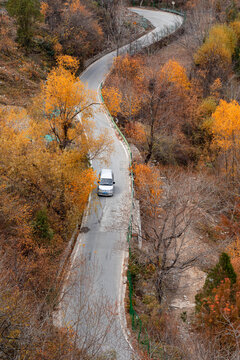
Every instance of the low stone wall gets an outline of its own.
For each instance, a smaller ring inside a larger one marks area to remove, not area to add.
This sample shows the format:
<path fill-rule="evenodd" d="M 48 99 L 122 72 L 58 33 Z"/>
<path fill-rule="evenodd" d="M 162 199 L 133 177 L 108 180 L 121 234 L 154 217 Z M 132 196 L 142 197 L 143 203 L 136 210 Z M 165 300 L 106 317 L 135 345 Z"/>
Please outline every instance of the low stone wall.
<path fill-rule="evenodd" d="M 153 53 L 162 48 L 168 45 L 173 41 L 180 37 L 185 31 L 185 20 L 184 20 L 182 25 L 173 32 L 169 34 L 168 34 L 161 39 L 145 48 L 144 48 L 138 53 Z"/>

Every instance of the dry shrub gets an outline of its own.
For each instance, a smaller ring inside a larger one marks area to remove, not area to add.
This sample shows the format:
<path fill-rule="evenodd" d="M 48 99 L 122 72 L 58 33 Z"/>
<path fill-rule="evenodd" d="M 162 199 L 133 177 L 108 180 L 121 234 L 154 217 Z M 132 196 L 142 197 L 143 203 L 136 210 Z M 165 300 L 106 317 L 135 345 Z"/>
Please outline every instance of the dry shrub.
<path fill-rule="evenodd" d="M 0 13 L 0 52 L 6 55 L 9 55 L 16 52 L 17 48 L 17 43 L 13 40 L 15 31 L 13 24 L 10 18 L 6 15 L 2 14 L 2 16 Z"/>
<path fill-rule="evenodd" d="M 136 144 L 143 144 L 146 140 L 146 133 L 143 124 L 142 124 L 138 122 L 130 122 L 126 124 L 125 131 L 127 136 L 133 139 Z"/>

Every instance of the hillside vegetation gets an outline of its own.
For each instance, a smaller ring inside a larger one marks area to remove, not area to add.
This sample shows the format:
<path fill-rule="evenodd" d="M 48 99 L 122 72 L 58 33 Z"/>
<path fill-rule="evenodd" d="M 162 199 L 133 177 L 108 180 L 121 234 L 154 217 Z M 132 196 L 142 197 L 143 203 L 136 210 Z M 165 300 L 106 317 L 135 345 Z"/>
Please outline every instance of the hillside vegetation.
<path fill-rule="evenodd" d="M 240 324 L 239 301 L 239 151 L 239 126 L 240 122 L 239 103 L 239 80 L 240 10 L 238 1 L 204 1 L 184 2 L 187 15 L 183 35 L 178 35 L 172 44 L 160 50 L 154 47 L 146 53 L 116 58 L 103 90 L 103 94 L 107 107 L 130 142 L 139 150 L 133 164 L 136 196 L 140 200 L 142 228 L 141 238 L 142 248 L 133 239 L 129 270 L 132 276 L 135 308 L 150 338 L 149 359 L 160 359 L 165 356 L 171 359 L 237 359 L 239 355 L 239 328 Z M 179 310 L 174 310 L 176 303 L 172 300 L 180 301 Z M 142 331 L 140 341 L 145 344 L 146 340 Z M 196 294 L 195 313 L 192 306 Z M 192 298 L 186 302 L 187 294 Z M 181 298 L 175 297 L 181 293 Z"/>
<path fill-rule="evenodd" d="M 177 36 L 169 46 L 161 49 L 155 46 L 134 56 L 127 55 L 116 58 L 103 90 L 106 105 L 131 144 L 138 149 L 138 155 L 133 162 L 136 198 L 140 201 L 142 228 L 140 236 L 142 247 L 133 239 L 129 266 L 133 287 L 133 304 L 142 322 L 140 341 L 140 358 L 145 359 L 234 360 L 239 358 L 240 294 L 239 191 L 240 102 L 239 89 L 240 49 L 240 4 L 233 0 L 158 1 L 78 0 L 1 0 L 0 5 L 0 255 L 0 358 L 6 360 L 24 359 L 59 360 L 98 360 L 114 358 L 114 354 L 102 355 L 100 349 L 107 335 L 102 329 L 89 337 L 92 326 L 107 317 L 112 324 L 116 312 L 103 297 L 91 308 L 86 308 L 86 298 L 92 296 L 91 274 L 81 274 L 77 280 L 80 288 L 87 282 L 89 291 L 82 300 L 77 326 L 86 326 L 86 336 L 79 338 L 72 328 L 56 327 L 55 311 L 64 296 L 62 285 L 69 244 L 74 244 L 74 230 L 78 230 L 89 195 L 96 185 L 96 175 L 90 165 L 92 158 L 107 158 L 112 148 L 111 138 L 105 133 L 95 137 L 92 118 L 98 105 L 96 94 L 87 90 L 78 77 L 85 66 L 106 52 L 117 48 L 148 30 L 150 25 L 136 15 L 128 15 L 127 5 L 168 7 L 187 11 L 183 34 Z M 183 293 L 195 297 L 194 308 L 186 305 L 176 312 L 173 305 L 181 285 Z M 72 284 L 65 286 L 65 292 L 70 291 Z M 201 282 L 191 274 L 201 275 Z"/>
<path fill-rule="evenodd" d="M 145 30 L 138 16 L 130 17 L 126 9 L 117 1 L 66 1 L 11 0 L 1 1 L 0 18 L 0 186 L 0 246 L 1 250 L 0 331 L 0 359 L 97 359 L 100 355 L 100 345 L 104 342 L 105 334 L 97 332 L 94 338 L 81 338 L 70 328 L 55 327 L 53 323 L 54 311 L 63 297 L 62 282 L 69 249 L 68 244 L 74 245 L 73 232 L 77 230 L 90 193 L 96 185 L 96 176 L 89 162 L 95 157 L 105 157 L 111 150 L 111 141 L 106 134 L 100 134 L 98 138 L 93 136 L 93 124 L 91 120 L 95 110 L 96 95 L 85 88 L 78 78 L 86 60 L 99 56 L 100 52 L 115 48 Z M 100 300 L 93 309 L 85 310 L 86 302 L 81 307 L 82 313 L 78 315 L 81 322 L 90 324 L 111 311 L 106 302 L 102 304 Z M 68 284 L 64 291 L 68 291 L 72 284 Z M 91 281 L 88 273 L 88 278 L 82 281 Z M 93 319 L 89 320 L 91 310 Z M 77 118 L 81 114 L 81 123 Z"/>

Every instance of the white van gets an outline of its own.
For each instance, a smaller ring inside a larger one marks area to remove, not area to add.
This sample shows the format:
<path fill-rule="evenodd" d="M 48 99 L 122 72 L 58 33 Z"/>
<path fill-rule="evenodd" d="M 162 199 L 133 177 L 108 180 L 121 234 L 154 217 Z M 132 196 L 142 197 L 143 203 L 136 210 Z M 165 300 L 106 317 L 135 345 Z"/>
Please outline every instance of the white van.
<path fill-rule="evenodd" d="M 113 171 L 110 169 L 102 169 L 100 172 L 99 176 L 98 185 L 98 190 L 97 192 L 99 196 L 113 196 L 114 189 L 113 185 L 115 184 Z"/>

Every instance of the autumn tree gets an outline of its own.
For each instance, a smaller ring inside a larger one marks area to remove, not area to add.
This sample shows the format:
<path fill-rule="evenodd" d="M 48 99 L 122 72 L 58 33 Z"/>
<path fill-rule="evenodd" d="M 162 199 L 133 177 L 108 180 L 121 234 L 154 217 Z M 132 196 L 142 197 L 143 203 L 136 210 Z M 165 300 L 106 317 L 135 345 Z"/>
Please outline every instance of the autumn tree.
<path fill-rule="evenodd" d="M 210 29 L 209 34 L 202 46 L 201 45 L 194 55 L 194 59 L 195 63 L 200 69 L 199 75 L 202 77 L 202 82 L 205 96 L 209 95 L 209 88 L 214 81 L 219 77 L 222 82 L 226 81 L 231 69 L 232 63 L 232 57 L 234 53 L 237 42 L 237 38 L 233 28 L 227 25 L 223 24 L 217 24 Z"/>
<path fill-rule="evenodd" d="M 134 132 L 136 135 L 136 140 L 139 145 L 139 131 L 141 131 L 141 148 L 144 154 L 146 163 L 148 163 L 153 154 L 157 160 L 158 150 L 165 138 L 175 135 L 183 139 L 182 132 L 184 123 L 192 119 L 194 111 L 194 106 L 197 95 L 194 95 L 195 87 L 191 85 L 184 68 L 177 62 L 173 60 L 168 61 L 165 65 L 160 68 L 138 57 L 131 57 L 128 55 L 121 58 L 116 58 L 112 70 L 110 79 L 106 83 L 103 89 L 103 96 L 107 106 L 111 114 L 116 117 L 121 125 L 127 128 L 128 133 L 134 140 Z M 135 127 L 135 122 L 139 123 Z"/>
<path fill-rule="evenodd" d="M 141 105 L 141 97 L 140 95 L 142 87 L 142 77 L 141 62 L 140 58 L 136 57 L 132 57 L 128 54 L 121 57 L 120 56 L 115 58 L 112 70 L 113 77 L 111 83 L 114 83 L 114 86 L 108 86 L 104 87 L 102 92 L 106 104 L 111 114 L 116 117 L 121 115 L 121 118 L 127 119 L 127 121 L 131 121 L 134 116 L 139 112 Z"/>
<path fill-rule="evenodd" d="M 38 201 L 40 205 L 45 206 L 62 219 L 62 224 L 73 224 L 71 220 L 76 221 L 76 216 L 82 212 L 90 193 L 94 186 L 95 176 L 93 170 L 88 165 L 88 160 L 102 154 L 104 150 L 110 151 L 110 142 L 104 134 L 95 137 L 93 126 L 89 119 L 92 114 L 91 104 L 93 104 L 88 91 L 84 89 L 84 85 L 77 81 L 73 70 L 77 64 L 74 59 L 64 57 L 59 59 L 59 67 L 52 70 L 43 88 L 41 96 L 35 99 L 30 113 L 31 117 L 28 127 L 23 129 L 14 127 L 12 115 L 2 123 L 1 137 L 5 140 L 1 142 L 1 152 L 4 165 L 1 169 L 1 175 L 5 182 L 13 185 L 13 192 L 27 199 L 32 205 Z M 81 112 L 81 122 L 76 118 Z M 69 215 L 69 221 L 66 220 Z"/>
<path fill-rule="evenodd" d="M 48 0 L 46 1 L 42 1 L 41 4 L 41 12 L 44 17 L 45 21 L 49 26 L 51 31 L 53 31 L 58 27 L 62 20 L 63 10 L 63 0 Z"/>
<path fill-rule="evenodd" d="M 115 0 L 111 1 L 103 0 L 98 0 L 97 3 L 98 3 L 99 11 L 100 18 L 102 19 L 104 29 L 109 41 L 113 42 L 117 47 L 118 48 L 120 44 L 121 38 L 121 34 L 123 30 L 123 20 L 124 22 L 123 15 L 121 9 L 121 1 Z"/>
<path fill-rule="evenodd" d="M 17 44 L 14 40 L 14 36 L 15 36 L 14 32 L 13 19 L 12 19 L 7 15 L 2 15 L 1 18 L 0 38 L 0 50 L 2 54 L 9 55 L 15 52 L 17 48 Z"/>
<path fill-rule="evenodd" d="M 239 352 L 239 329 L 240 321 L 239 317 L 240 303 L 239 292 L 236 292 L 236 289 L 232 287 L 230 279 L 226 278 L 221 281 L 221 282 L 212 292 L 212 297 L 208 297 L 204 299 L 205 301 L 197 315 L 198 325 L 204 335 L 217 343 L 219 350 L 221 351 L 226 347 L 230 350 L 230 354 L 235 352 Z"/>
<path fill-rule="evenodd" d="M 50 290 L 45 299 L 32 295 L 30 286 L 23 290 L 23 278 L 21 278 L 22 283 L 14 284 L 12 271 L 7 264 L 5 257 L 1 252 L 1 275 L 0 298 L 0 355 L 3 360 L 16 360 L 20 358 L 31 359 L 38 359 L 55 360 L 59 359 L 74 360 L 82 359 L 87 360 L 91 359 L 98 360 L 102 353 L 102 346 L 106 341 L 110 329 L 114 328 L 116 312 L 116 306 L 112 305 L 107 297 L 103 295 L 97 298 L 91 306 L 87 300 L 91 299 L 94 295 L 92 278 L 94 267 L 88 267 L 87 271 L 83 270 L 85 266 L 84 260 L 80 261 L 81 269 L 76 275 L 76 268 L 72 269 L 71 280 L 75 279 L 76 284 L 75 291 L 78 300 L 71 310 L 74 315 L 74 321 L 66 324 L 61 324 L 55 320 L 56 312 L 50 311 L 51 293 L 52 289 Z M 61 291 L 62 297 L 72 295 L 73 287 L 73 283 L 68 280 L 68 287 Z M 87 291 L 83 292 L 78 288 L 88 283 Z M 82 336 L 80 336 L 80 329 L 82 329 Z M 58 306 L 58 301 L 54 303 Z M 113 348 L 116 346 L 113 342 Z M 115 332 L 116 337 L 119 335 Z M 42 267 L 42 271 L 46 270 Z M 48 286 L 50 285 L 46 279 Z"/>
<path fill-rule="evenodd" d="M 87 170 L 84 165 L 85 161 L 81 154 L 74 150 L 64 153 L 58 148 L 51 146 L 46 150 L 46 140 L 43 138 L 37 141 L 35 132 L 35 138 L 31 141 L 26 137 L 31 135 L 33 139 L 32 131 L 24 134 L 18 133 L 4 141 L 4 149 L 1 156 L 5 158 L 1 172 L 2 180 L 7 184 L 12 184 L 12 192 L 24 197 L 30 203 L 45 206 L 53 211 L 64 220 L 68 208 L 70 211 L 70 203 L 74 202 L 74 193 L 81 192 L 76 199 L 79 210 L 87 200 L 88 196 L 88 191 L 90 191 L 94 185 L 94 174 L 92 169 Z M 5 131 L 1 135 L 10 136 L 10 131 L 7 124 Z M 81 172 L 85 177 L 85 181 L 81 181 Z M 74 166 L 79 167 L 77 172 Z M 15 150 L 11 151 L 13 144 Z M 86 181 L 87 177 L 90 182 Z"/>
<path fill-rule="evenodd" d="M 217 287 L 225 278 L 229 279 L 231 284 L 232 285 L 236 283 L 236 274 L 231 263 L 229 255 L 225 253 L 222 253 L 217 264 L 214 268 L 210 270 L 207 277 L 203 288 L 203 292 L 197 295 L 196 296 L 196 307 L 198 311 L 201 306 L 202 306 L 203 300 L 205 297 L 212 296 L 213 294 L 213 289 Z"/>
<path fill-rule="evenodd" d="M 168 61 L 164 66 L 160 67 L 157 58 L 133 56 L 128 56 L 116 58 L 110 75 L 104 85 L 102 93 L 106 104 L 110 112 L 125 129 L 126 133 L 139 148 L 145 158 L 147 164 L 151 159 L 164 164 L 175 164 L 186 165 L 191 162 L 197 163 L 205 143 L 209 148 L 211 140 L 211 134 L 207 125 L 203 126 L 203 116 L 198 114 L 198 108 L 201 104 L 202 91 L 198 81 L 193 78 L 191 82 L 188 78 L 186 69 L 174 60 Z M 209 96 L 208 103 L 217 103 L 222 85 L 220 79 L 216 79 L 211 88 L 211 99 Z"/>
<path fill-rule="evenodd" d="M 212 145 L 213 136 L 211 128 L 212 122 L 212 115 L 215 111 L 218 103 L 219 95 L 219 90 L 222 86 L 220 81 L 217 79 L 213 85 L 213 90 L 210 97 L 205 98 L 201 98 L 201 96 L 196 94 L 195 99 L 191 102 L 192 110 L 192 116 L 189 117 L 183 125 L 182 130 L 186 138 L 190 143 L 193 147 L 193 154 L 195 154 L 195 164 L 197 159 L 199 162 L 203 161 L 212 162 L 216 159 L 216 155 Z"/>
<path fill-rule="evenodd" d="M 239 329 L 240 323 L 239 312 L 240 308 L 239 277 L 239 262 L 235 262 L 235 267 L 234 269 L 228 254 L 222 253 L 218 262 L 214 268 L 210 270 L 206 279 L 202 292 L 196 295 L 197 325 L 201 330 L 205 336 L 210 337 L 217 343 L 220 350 L 226 346 L 230 348 L 230 353 L 239 352 Z M 238 273 L 234 272 L 236 267 Z"/>
<path fill-rule="evenodd" d="M 171 176 L 164 177 L 160 179 L 161 172 L 156 168 L 151 169 L 146 165 L 137 165 L 135 174 L 136 194 L 140 201 L 142 210 L 142 239 L 147 244 L 141 248 L 141 256 L 144 257 L 146 264 L 153 267 L 153 275 L 158 302 L 161 304 L 163 298 L 165 285 L 170 281 L 170 275 L 182 272 L 193 265 L 196 260 L 202 255 L 196 252 L 191 242 L 190 230 L 200 213 L 204 214 L 207 208 L 212 205 L 208 204 L 208 197 L 214 194 L 214 187 L 210 184 L 206 185 L 205 181 L 200 177 L 193 179 L 193 175 L 189 174 L 177 173 L 173 174 L 171 169 Z M 185 251 L 188 247 L 188 257 Z"/>
<path fill-rule="evenodd" d="M 103 326 L 97 333 L 95 324 L 101 318 L 106 319 L 107 306 L 104 298 L 105 310 L 102 303 L 98 302 L 100 314 L 96 316 L 96 306 L 92 307 L 93 320 L 97 321 L 92 325 L 96 335 L 95 340 L 88 333 L 80 350 L 76 345 L 78 338 L 72 329 L 56 329 L 52 322 L 52 312 L 58 304 L 61 287 L 61 280 L 58 273 L 61 262 L 61 256 L 86 205 L 90 193 L 95 186 L 96 175 L 87 160 L 97 156 L 101 157 L 104 150 L 110 146 L 106 133 L 95 136 L 93 124 L 90 120 L 92 99 L 87 99 L 87 94 L 79 84 L 74 74 L 79 63 L 70 57 L 61 57 L 58 61 L 58 69 L 54 69 L 49 78 L 57 86 L 62 86 L 62 92 L 52 85 L 49 79 L 42 85 L 42 92 L 33 101 L 31 108 L 20 111 L 0 111 L 0 228 L 1 266 L 0 307 L 1 318 L 0 325 L 0 357 L 9 360 L 22 358 L 47 359 L 88 359 L 87 351 L 92 346 L 95 356 L 96 350 L 100 351 L 101 340 L 105 337 L 109 328 L 103 333 Z M 82 324 L 90 318 L 83 320 L 84 315 L 89 314 L 85 307 L 80 316 Z M 82 112 L 81 122 L 76 119 L 77 114 Z M 1 277 L 6 274 L 6 281 Z"/>
<path fill-rule="evenodd" d="M 144 126 L 140 122 L 134 121 L 126 123 L 125 132 L 128 138 L 133 139 L 134 143 L 141 147 L 142 146 L 146 143 L 146 134 Z"/>
<path fill-rule="evenodd" d="M 161 197 L 162 191 L 162 183 L 160 179 L 160 175 L 158 169 L 144 164 L 136 164 L 133 169 L 135 177 L 135 184 L 137 193 L 140 197 L 140 191 L 142 196 L 142 202 L 144 210 L 147 213 L 153 214 L 154 217 L 161 212 L 159 205 Z M 147 209 L 149 205 L 149 210 Z"/>
<path fill-rule="evenodd" d="M 40 4 L 38 0 L 8 0 L 7 4 L 7 8 L 11 16 L 16 17 L 18 28 L 17 32 L 18 38 L 18 42 L 25 47 L 29 47 L 33 36 L 33 31 L 35 23 L 40 17 Z"/>
<path fill-rule="evenodd" d="M 122 95 L 118 88 L 111 86 L 112 87 L 103 88 L 102 91 L 102 95 L 104 99 L 104 101 L 108 109 L 108 110 L 112 116 L 117 117 L 117 115 L 121 112 L 121 108 L 120 106 L 122 99 Z"/>
<path fill-rule="evenodd" d="M 75 74 L 79 63 L 70 57 L 60 57 L 58 61 L 59 66 L 54 69 L 50 72 L 46 83 L 43 87 L 42 93 L 45 104 L 43 116 L 45 116 L 50 126 L 50 136 L 52 133 L 53 140 L 57 142 L 62 150 L 71 145 L 77 138 L 81 136 L 83 132 L 83 128 L 82 124 L 93 114 L 92 106 L 94 103 L 93 93 L 85 88 L 83 83 L 78 80 Z M 67 65 L 62 63 L 62 59 L 67 59 L 71 62 Z M 78 120 L 78 116 L 81 112 L 81 121 Z M 68 65 L 71 69 L 65 69 Z"/>
<path fill-rule="evenodd" d="M 213 1 L 209 0 L 194 1 L 190 0 L 192 1 L 187 1 L 187 7 L 189 15 L 186 19 L 185 26 L 185 30 L 183 35 L 181 39 L 179 40 L 182 45 L 191 59 L 193 55 L 197 50 L 203 43 L 207 36 L 210 29 L 216 21 L 216 9 Z"/>
<path fill-rule="evenodd" d="M 44 13 L 45 21 L 56 36 L 58 42 L 61 46 L 61 49 L 63 53 L 73 56 L 77 56 L 80 62 L 80 67 L 82 68 L 85 59 L 92 56 L 102 48 L 103 36 L 103 32 L 101 27 L 99 24 L 97 19 L 90 10 L 82 3 L 84 2 L 79 0 L 69 1 L 71 0 L 65 1 L 60 0 L 56 1 L 48 0 L 42 3 L 42 12 Z"/>
<path fill-rule="evenodd" d="M 151 71 L 144 71 L 144 81 L 146 85 L 141 97 L 142 101 L 141 116 L 142 121 L 146 128 L 147 148 L 145 158 L 145 162 L 148 163 L 152 155 L 154 146 L 157 140 L 157 135 L 161 134 L 170 135 L 179 130 L 187 108 L 187 97 L 190 87 L 190 83 L 187 77 L 185 69 L 177 62 L 170 60 L 157 72 Z M 177 106 L 178 112 L 175 111 Z"/>
<path fill-rule="evenodd" d="M 95 93 L 87 89 L 83 83 L 76 77 L 75 73 L 79 64 L 76 59 L 68 56 L 63 56 L 58 59 L 58 66 L 50 72 L 47 80 L 42 89 L 42 96 L 40 100 L 35 99 L 33 106 L 33 116 L 35 116 L 35 126 L 45 135 L 51 135 L 51 143 L 59 147 L 62 151 L 67 148 L 81 146 L 81 156 L 84 157 L 88 154 L 89 158 L 93 157 L 102 150 L 108 148 L 105 142 L 106 138 L 103 134 L 94 139 L 93 129 L 94 125 L 90 120 L 94 112 L 94 105 L 101 105 L 95 101 Z M 88 135 L 84 135 L 85 131 Z"/>
<path fill-rule="evenodd" d="M 223 62 L 230 63 L 232 54 L 233 54 L 237 39 L 235 33 L 231 28 L 226 25 L 215 25 L 210 29 L 208 37 L 205 42 L 195 55 L 195 60 L 196 64 L 205 65 L 207 64 L 208 58 L 211 53 L 219 54 L 219 65 L 221 65 L 221 61 Z"/>
<path fill-rule="evenodd" d="M 228 103 L 222 99 L 212 116 L 213 121 L 212 122 L 211 128 L 215 144 L 222 150 L 225 156 L 225 169 L 227 176 L 230 172 L 233 179 L 238 173 L 238 153 L 239 145 L 240 123 L 240 107 L 238 103 L 234 100 Z"/>
<path fill-rule="evenodd" d="M 81 59 L 81 63 L 88 57 L 92 56 L 102 48 L 103 37 L 103 33 L 102 29 L 97 20 L 90 11 L 82 4 L 80 0 L 76 0 L 69 2 L 66 14 L 64 11 L 64 36 L 60 38 L 60 42 L 62 45 L 65 52 L 70 55 L 77 56 Z"/>

